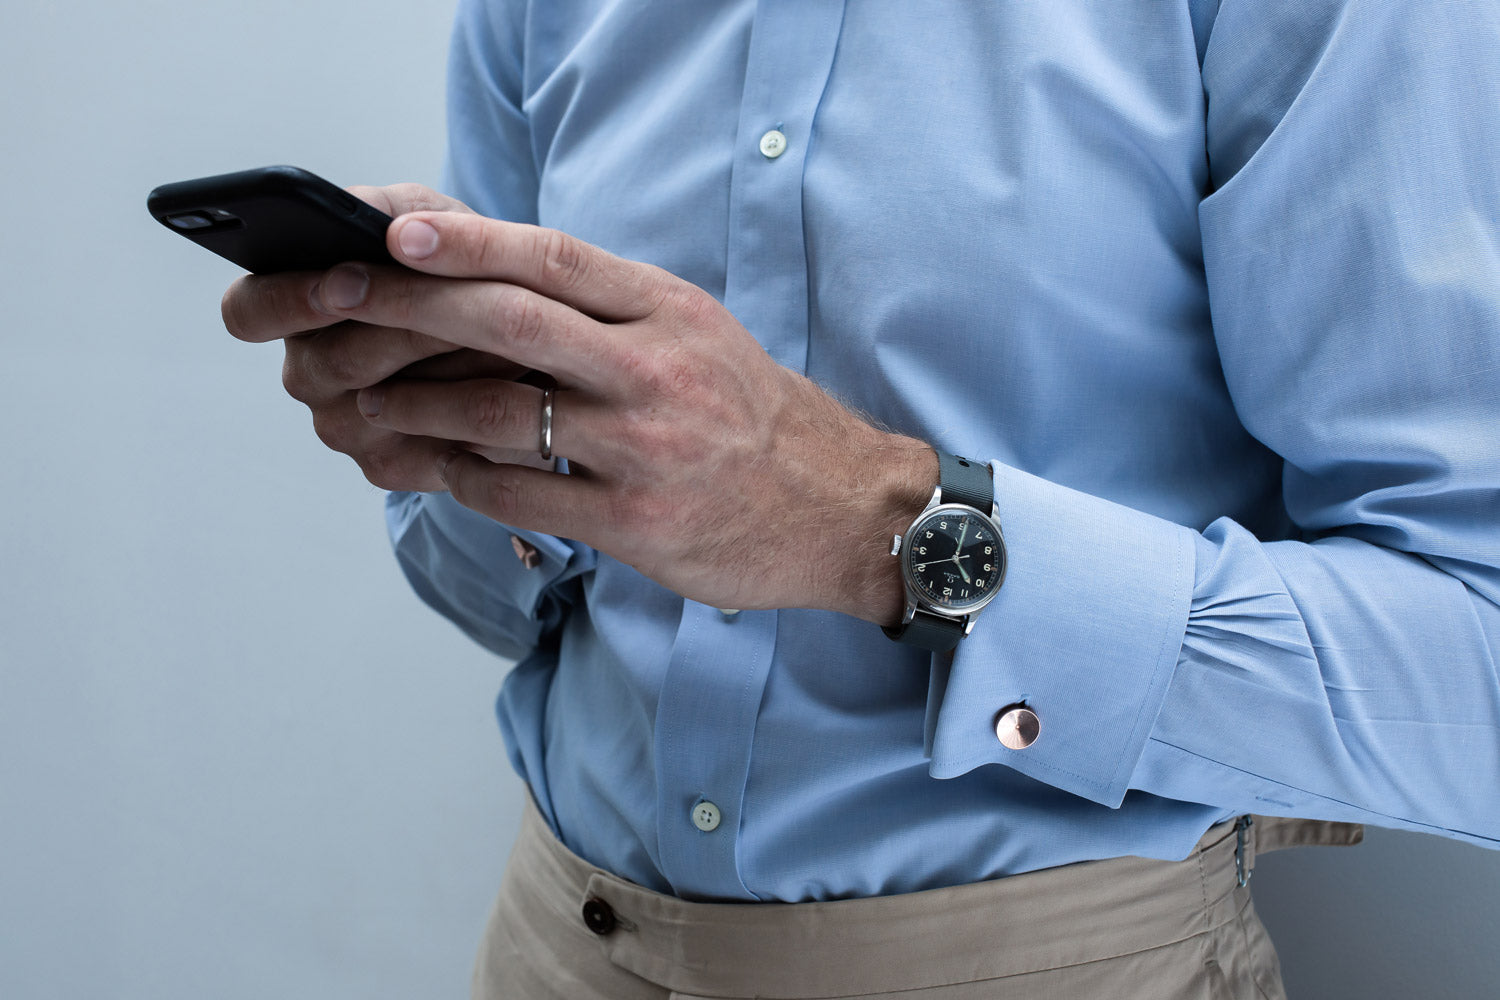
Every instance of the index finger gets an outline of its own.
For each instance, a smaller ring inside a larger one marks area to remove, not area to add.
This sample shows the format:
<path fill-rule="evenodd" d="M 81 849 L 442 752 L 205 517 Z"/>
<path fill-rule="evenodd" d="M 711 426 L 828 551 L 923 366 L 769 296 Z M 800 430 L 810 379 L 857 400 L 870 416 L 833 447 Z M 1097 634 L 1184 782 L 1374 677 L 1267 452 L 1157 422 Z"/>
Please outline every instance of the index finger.
<path fill-rule="evenodd" d="M 235 338 L 257 343 L 286 338 L 330 325 L 326 314 L 316 310 L 309 302 L 309 296 L 322 277 L 317 271 L 243 276 L 232 284 L 221 301 L 221 311 L 226 328 Z M 348 191 L 365 202 L 393 216 L 419 211 L 473 214 L 472 209 L 458 200 L 417 183 L 402 183 L 383 187 L 353 186 Z"/>
<path fill-rule="evenodd" d="M 388 229 L 386 244 L 397 261 L 417 271 L 445 277 L 490 279 L 524 287 L 599 320 L 618 322 L 642 319 L 654 311 L 677 278 L 654 266 L 622 258 L 560 231 L 477 216 L 451 213 L 415 212 L 396 219 Z"/>
<path fill-rule="evenodd" d="M 264 343 L 305 333 L 331 325 L 339 320 L 314 309 L 309 297 L 321 279 L 323 272 L 287 272 L 267 275 L 243 275 L 231 284 L 221 300 L 221 314 L 226 328 L 232 336 L 247 342 Z"/>
<path fill-rule="evenodd" d="M 463 202 L 418 183 L 399 183 L 381 187 L 355 185 L 348 188 L 348 192 L 393 217 L 419 211 L 453 212 L 473 214 L 473 210 Z"/>
<path fill-rule="evenodd" d="M 330 318 L 349 319 L 374 326 L 410 330 L 450 344 L 505 358 L 519 365 L 595 387 L 618 382 L 620 372 L 628 369 L 632 348 L 628 340 L 604 335 L 605 328 L 596 320 L 563 303 L 516 284 L 497 281 L 455 279 L 419 273 L 407 268 L 350 263 L 337 266 L 325 274 L 311 298 Z"/>

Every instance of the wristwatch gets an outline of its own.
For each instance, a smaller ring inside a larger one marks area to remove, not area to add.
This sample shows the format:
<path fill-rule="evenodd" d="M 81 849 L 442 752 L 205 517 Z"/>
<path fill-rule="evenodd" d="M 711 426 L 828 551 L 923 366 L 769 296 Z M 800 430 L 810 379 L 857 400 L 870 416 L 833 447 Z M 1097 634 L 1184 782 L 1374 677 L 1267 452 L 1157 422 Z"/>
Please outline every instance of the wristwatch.
<path fill-rule="evenodd" d="M 895 535 L 890 553 L 900 559 L 907 600 L 900 625 L 882 627 L 889 638 L 935 651 L 951 651 L 972 629 L 978 612 L 998 594 L 1006 573 L 1006 552 L 1001 528 L 995 516 L 993 477 L 988 466 L 939 451 L 940 481 L 927 505 L 903 535 Z"/>

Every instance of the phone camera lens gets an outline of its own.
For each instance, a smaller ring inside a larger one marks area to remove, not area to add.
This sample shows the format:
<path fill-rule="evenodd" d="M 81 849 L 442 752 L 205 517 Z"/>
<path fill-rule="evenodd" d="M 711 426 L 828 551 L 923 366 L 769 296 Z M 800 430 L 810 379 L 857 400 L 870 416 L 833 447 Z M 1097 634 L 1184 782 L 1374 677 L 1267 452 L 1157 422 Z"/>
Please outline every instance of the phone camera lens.
<path fill-rule="evenodd" d="M 182 213 L 173 216 L 169 216 L 167 221 L 174 227 L 184 231 L 191 231 L 211 227 L 215 222 L 206 215 L 198 213 Z"/>

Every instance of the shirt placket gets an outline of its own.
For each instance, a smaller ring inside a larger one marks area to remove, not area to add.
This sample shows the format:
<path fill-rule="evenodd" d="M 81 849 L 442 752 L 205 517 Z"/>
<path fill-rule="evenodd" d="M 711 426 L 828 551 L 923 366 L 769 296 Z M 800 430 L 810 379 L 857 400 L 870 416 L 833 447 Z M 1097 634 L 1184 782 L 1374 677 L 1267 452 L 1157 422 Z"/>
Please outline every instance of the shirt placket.
<path fill-rule="evenodd" d="M 805 371 L 808 349 L 808 282 L 802 211 L 802 177 L 817 108 L 831 71 L 843 15 L 843 0 L 764 0 L 758 5 L 752 33 L 731 177 L 724 304 L 781 365 Z M 689 601 L 685 603 L 656 716 L 658 843 L 661 870 L 680 895 L 703 898 L 754 899 L 739 871 L 737 847 L 757 714 L 775 650 L 777 612 L 720 610 Z"/>

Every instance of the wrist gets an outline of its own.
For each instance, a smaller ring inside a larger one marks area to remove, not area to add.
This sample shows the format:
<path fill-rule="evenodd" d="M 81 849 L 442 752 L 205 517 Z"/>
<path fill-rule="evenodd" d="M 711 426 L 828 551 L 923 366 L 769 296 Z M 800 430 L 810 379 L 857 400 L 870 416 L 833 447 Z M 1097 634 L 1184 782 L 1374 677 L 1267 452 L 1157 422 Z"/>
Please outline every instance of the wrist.
<path fill-rule="evenodd" d="M 939 476 L 939 463 L 934 448 L 914 438 L 885 434 L 882 441 L 870 451 L 851 501 L 852 542 L 840 592 L 844 597 L 839 611 L 879 625 L 892 625 L 900 621 L 905 603 L 905 589 L 898 561 L 889 556 L 893 536 L 904 531 L 929 500 Z"/>

